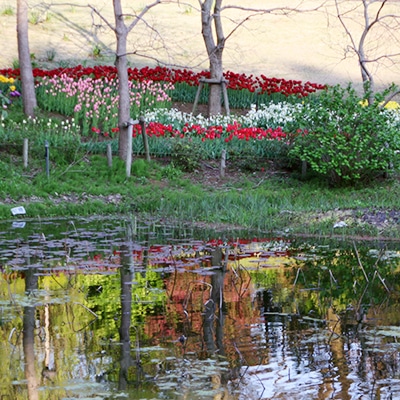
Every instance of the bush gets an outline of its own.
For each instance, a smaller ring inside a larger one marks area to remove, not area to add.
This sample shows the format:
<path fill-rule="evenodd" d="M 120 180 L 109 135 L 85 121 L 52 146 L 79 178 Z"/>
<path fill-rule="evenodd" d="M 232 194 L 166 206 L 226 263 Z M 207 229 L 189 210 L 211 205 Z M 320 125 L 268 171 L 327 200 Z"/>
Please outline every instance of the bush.
<path fill-rule="evenodd" d="M 290 129 L 293 135 L 292 145 L 289 155 L 297 160 L 306 161 L 312 170 L 326 177 L 331 185 L 336 186 L 370 180 L 398 166 L 398 155 L 400 140 L 399 124 L 393 117 L 393 113 L 382 108 L 383 99 L 390 91 L 375 95 L 373 102 L 369 106 L 366 100 L 370 94 L 366 94 L 365 98 L 360 98 L 352 87 L 343 88 L 339 86 L 330 87 L 319 95 L 318 101 L 306 99 L 304 106 L 294 115 L 294 121 Z"/>
<path fill-rule="evenodd" d="M 194 142 L 189 139 L 181 139 L 175 138 L 172 147 L 172 152 L 171 156 L 173 164 L 184 171 L 188 172 L 192 172 L 199 168 L 200 162 L 203 159 L 201 146 Z"/>

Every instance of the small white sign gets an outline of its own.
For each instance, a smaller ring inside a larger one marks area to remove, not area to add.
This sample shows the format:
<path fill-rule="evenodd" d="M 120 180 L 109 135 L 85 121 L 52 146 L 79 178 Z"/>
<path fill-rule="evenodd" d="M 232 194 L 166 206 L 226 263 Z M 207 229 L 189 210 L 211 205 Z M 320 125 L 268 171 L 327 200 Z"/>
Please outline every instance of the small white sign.
<path fill-rule="evenodd" d="M 15 228 L 24 228 L 26 224 L 27 223 L 23 221 L 19 222 L 16 221 L 12 223 L 12 227 Z"/>
<path fill-rule="evenodd" d="M 11 209 L 11 212 L 13 216 L 18 215 L 25 215 L 26 213 L 26 211 L 24 207 L 22 206 L 18 206 L 20 207 L 15 207 Z"/>

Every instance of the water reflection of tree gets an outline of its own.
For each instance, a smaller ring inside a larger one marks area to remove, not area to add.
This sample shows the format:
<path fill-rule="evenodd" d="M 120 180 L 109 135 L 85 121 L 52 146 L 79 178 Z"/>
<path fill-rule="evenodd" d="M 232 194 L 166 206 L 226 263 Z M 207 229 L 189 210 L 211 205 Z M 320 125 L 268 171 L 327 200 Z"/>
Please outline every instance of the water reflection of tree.
<path fill-rule="evenodd" d="M 354 249 L 327 251 L 304 260 L 299 263 L 296 275 L 294 289 L 298 294 L 302 291 L 307 294 L 298 308 L 300 317 L 312 317 L 319 321 L 326 330 L 326 336 L 324 340 L 306 346 L 300 343 L 301 352 L 305 350 L 303 358 L 314 361 L 313 368 L 322 372 L 322 381 L 319 385 L 319 394 L 330 395 L 335 393 L 345 399 L 351 398 L 355 382 L 361 387 L 357 389 L 359 394 L 370 392 L 372 397 L 381 395 L 378 381 L 398 376 L 399 367 L 395 361 L 399 352 L 383 355 L 380 350 L 380 339 L 370 330 L 370 326 L 388 323 L 387 304 L 396 300 L 398 289 L 398 273 L 394 273 L 396 263 L 384 260 L 379 255 L 371 258 L 364 247 L 360 251 L 355 246 Z M 326 354 L 324 358 L 315 359 L 315 354 Z"/>
<path fill-rule="evenodd" d="M 28 400 L 39 400 L 39 395 L 38 389 L 39 387 L 39 380 L 36 374 L 35 365 L 34 333 L 35 325 L 35 317 L 36 307 L 32 305 L 24 306 L 23 321 L 23 346 L 25 361 L 25 376 L 27 381 L 28 395 Z M 27 268 L 25 274 L 25 288 L 26 294 L 30 294 L 34 291 L 38 289 L 38 277 L 36 269 L 32 268 Z"/>
<path fill-rule="evenodd" d="M 211 354 L 218 352 L 218 355 L 225 356 L 225 351 L 223 342 L 224 332 L 225 314 L 226 310 L 224 306 L 224 287 L 225 269 L 222 260 L 222 255 L 223 255 L 221 247 L 216 247 L 211 253 L 211 265 L 219 268 L 215 270 L 211 276 L 210 286 L 211 284 L 210 297 L 205 304 L 203 319 L 203 333 L 204 341 L 207 351 Z M 214 328 L 215 330 L 215 337 L 214 334 Z"/>
<path fill-rule="evenodd" d="M 133 269 L 133 255 L 131 247 L 128 245 L 121 246 L 121 258 L 120 275 L 121 293 L 120 297 L 121 311 L 121 318 L 119 332 L 121 347 L 119 379 L 119 390 L 126 390 L 129 380 L 129 368 L 134 364 L 131 355 L 131 340 L 130 333 L 131 325 L 132 291 Z M 137 382 L 139 382 L 140 374 L 140 358 L 137 362 Z M 132 232 L 128 237 L 128 243 L 131 243 L 132 239 Z"/>

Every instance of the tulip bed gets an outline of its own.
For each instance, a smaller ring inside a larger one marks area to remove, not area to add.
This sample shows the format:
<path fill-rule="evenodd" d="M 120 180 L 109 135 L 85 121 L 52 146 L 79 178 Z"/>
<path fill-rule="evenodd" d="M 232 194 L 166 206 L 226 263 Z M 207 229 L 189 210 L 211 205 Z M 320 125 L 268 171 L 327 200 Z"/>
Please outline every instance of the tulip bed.
<path fill-rule="evenodd" d="M 279 78 L 269 78 L 264 75 L 257 77 L 228 71 L 224 73 L 224 77 L 228 82 L 228 89 L 237 91 L 246 90 L 259 96 L 279 93 L 285 96 L 296 95 L 301 97 L 305 97 L 319 90 L 323 89 L 326 85 L 308 82 L 303 83 L 297 80 L 287 80 Z M 139 82 L 145 81 L 162 82 L 168 82 L 175 85 L 182 84 L 197 88 L 201 78 L 210 78 L 209 71 L 202 71 L 197 73 L 186 69 L 177 69 L 161 67 L 150 68 L 150 67 L 139 68 L 128 68 L 129 80 Z M 64 76 L 77 80 L 83 77 L 90 77 L 94 79 L 105 79 L 112 81 L 117 79 L 117 71 L 115 67 L 111 66 L 106 66 L 84 67 L 80 65 L 72 68 L 59 68 L 51 70 L 46 70 L 35 68 L 33 70 L 33 75 L 37 80 L 46 77 L 50 78 Z M 2 69 L 0 74 L 14 79 L 19 78 L 20 73 L 19 69 Z"/>
<path fill-rule="evenodd" d="M 232 108 L 249 109 L 248 114 L 243 116 L 233 115 L 229 117 L 221 116 L 209 118 L 182 113 L 170 107 L 173 102 L 193 102 L 201 78 L 209 78 L 209 73 L 205 71 L 197 73 L 184 69 L 152 68 L 147 67 L 140 69 L 129 69 L 131 101 L 131 116 L 143 115 L 147 123 L 146 130 L 150 143 L 150 150 L 153 155 L 160 156 L 171 155 L 173 144 L 169 139 L 188 140 L 192 143 L 202 144 L 204 158 L 214 158 L 220 156 L 222 149 L 227 148 L 236 153 L 244 152 L 263 157 L 276 154 L 277 141 L 284 143 L 287 138 L 284 128 L 299 100 L 323 89 L 323 85 L 307 82 L 271 78 L 226 72 L 223 77 L 228 81 L 229 100 Z M 63 126 L 70 126 L 68 122 L 81 127 L 81 135 L 89 138 L 93 142 L 89 145 L 92 151 L 104 151 L 104 138 L 114 139 L 118 134 L 117 119 L 118 96 L 117 91 L 117 71 L 115 67 L 107 66 L 86 67 L 77 66 L 73 68 L 60 68 L 51 70 L 33 69 L 38 101 L 41 108 L 49 112 L 57 112 L 71 119 Z M 144 151 L 138 124 L 133 131 L 134 140 L 133 144 L 135 153 L 139 154 Z M 18 81 L 20 71 L 16 69 L 6 69 L 0 71 L 2 75 Z M 202 93 L 201 102 L 207 102 L 207 87 Z M 92 144 L 101 140 L 102 144 Z"/>
<path fill-rule="evenodd" d="M 395 110 L 384 110 L 381 106 L 383 100 L 390 91 L 377 95 L 374 104 L 366 106 L 352 88 L 328 87 L 319 84 L 249 75 L 226 72 L 223 77 L 228 81 L 229 101 L 232 109 L 248 110 L 246 114 L 219 115 L 207 118 L 182 112 L 172 107 L 173 102 L 193 103 L 200 80 L 210 76 L 207 71 L 197 73 L 187 69 L 147 68 L 129 70 L 129 85 L 131 100 L 131 114 L 133 118 L 144 116 L 150 151 L 153 156 L 171 156 L 186 149 L 186 154 L 178 154 L 179 158 L 219 158 L 224 149 L 229 156 L 248 158 L 248 164 L 255 168 L 257 159 L 277 160 L 282 166 L 292 156 L 295 161 L 306 160 L 314 170 L 329 178 L 335 176 L 334 184 L 364 179 L 381 174 L 389 165 L 398 166 L 400 114 Z M 59 129 L 59 137 L 68 137 L 70 141 L 77 137 L 77 127 L 82 141 L 81 146 L 91 152 L 104 152 L 106 143 L 111 141 L 115 152 L 117 148 L 118 122 L 118 107 L 117 72 L 115 67 L 107 66 L 89 67 L 78 66 L 73 68 L 60 68 L 52 70 L 33 69 L 39 108 L 51 113 L 58 113 L 64 116 L 61 125 L 35 120 L 25 120 L 19 127 L 3 118 L 1 129 L 28 135 L 40 126 L 51 126 L 53 131 Z M 135 125 L 133 132 L 133 150 L 135 154 L 143 154 L 144 150 L 139 125 Z M 19 90 L 19 70 L 7 69 L 0 71 L 0 76 L 13 81 L 13 89 Z M 203 90 L 200 102 L 207 102 L 207 90 Z"/>

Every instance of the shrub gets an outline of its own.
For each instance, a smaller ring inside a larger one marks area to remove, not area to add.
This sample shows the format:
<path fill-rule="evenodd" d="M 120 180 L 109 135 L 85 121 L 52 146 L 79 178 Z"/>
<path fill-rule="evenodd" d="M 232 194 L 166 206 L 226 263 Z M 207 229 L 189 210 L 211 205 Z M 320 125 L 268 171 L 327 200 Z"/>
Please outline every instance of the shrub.
<path fill-rule="evenodd" d="M 320 94 L 318 101 L 312 100 L 305 100 L 305 104 L 296 113 L 290 130 L 293 135 L 293 145 L 290 151 L 290 156 L 307 162 L 311 169 L 324 176 L 328 179 L 330 184 L 335 186 L 373 179 L 392 168 L 398 168 L 399 134 L 399 125 L 392 116 L 393 112 L 382 109 L 382 103 L 389 90 L 375 95 L 374 100 L 369 106 L 365 102 L 370 94 L 366 94 L 365 98 L 360 98 L 352 87 L 343 88 L 338 85 L 330 88 Z"/>
<path fill-rule="evenodd" d="M 175 167 L 181 168 L 183 170 L 187 172 L 192 172 L 196 170 L 199 166 L 201 158 L 203 160 L 201 146 L 194 142 L 185 138 L 181 139 L 176 138 L 173 143 L 172 148 L 172 161 Z"/>

